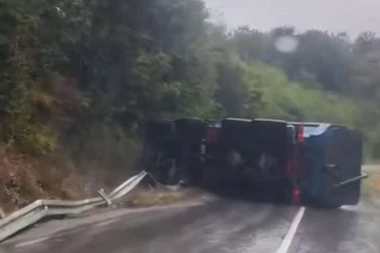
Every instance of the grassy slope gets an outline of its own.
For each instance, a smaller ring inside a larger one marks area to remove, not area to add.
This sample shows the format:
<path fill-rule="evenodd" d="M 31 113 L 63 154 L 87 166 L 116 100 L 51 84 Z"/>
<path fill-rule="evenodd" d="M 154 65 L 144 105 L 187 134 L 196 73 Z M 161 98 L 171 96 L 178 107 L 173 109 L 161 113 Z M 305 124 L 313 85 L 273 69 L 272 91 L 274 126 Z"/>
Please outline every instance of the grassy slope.
<path fill-rule="evenodd" d="M 75 174 L 71 173 L 67 170 L 63 173 L 64 170 L 57 169 L 57 162 L 53 159 L 49 158 L 43 159 L 37 159 L 23 156 L 16 152 L 2 152 L 0 160 L 0 198 L 1 208 L 6 214 L 26 205 L 35 200 L 40 198 L 61 199 L 77 199 L 86 196 L 91 192 L 89 186 Z"/>

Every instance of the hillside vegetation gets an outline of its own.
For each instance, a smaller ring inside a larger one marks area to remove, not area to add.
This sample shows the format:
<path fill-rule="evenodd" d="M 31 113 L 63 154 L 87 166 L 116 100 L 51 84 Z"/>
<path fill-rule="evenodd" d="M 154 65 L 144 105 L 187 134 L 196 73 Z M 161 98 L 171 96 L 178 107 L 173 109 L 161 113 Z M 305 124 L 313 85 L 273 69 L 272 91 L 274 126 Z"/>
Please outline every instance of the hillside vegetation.
<path fill-rule="evenodd" d="M 360 128 L 366 136 L 367 159 L 378 159 L 380 155 L 380 74 L 380 39 L 371 32 L 365 32 L 352 41 L 344 33 L 336 34 L 314 30 L 299 33 L 293 27 L 280 27 L 266 33 L 245 26 L 229 32 L 225 27 L 208 22 L 208 12 L 201 0 L 88 0 L 0 0 L 0 137 L 2 156 L 7 165 L 1 165 L 0 192 L 2 205 L 12 207 L 21 205 L 39 196 L 76 198 L 79 194 L 62 192 L 62 188 L 83 189 L 83 182 L 77 178 L 86 178 L 86 185 L 113 184 L 132 171 L 140 147 L 135 125 L 143 119 L 165 117 L 196 116 L 209 118 L 234 117 L 271 117 L 288 120 L 327 121 Z M 278 50 L 278 42 L 289 37 L 296 41 L 296 49 L 289 53 Z M 58 175 L 53 189 L 49 182 L 51 175 Z M 34 190 L 27 197 L 25 188 L 32 184 Z M 42 163 L 51 169 L 42 169 L 35 163 Z M 15 169 L 21 162 L 22 170 Z"/>

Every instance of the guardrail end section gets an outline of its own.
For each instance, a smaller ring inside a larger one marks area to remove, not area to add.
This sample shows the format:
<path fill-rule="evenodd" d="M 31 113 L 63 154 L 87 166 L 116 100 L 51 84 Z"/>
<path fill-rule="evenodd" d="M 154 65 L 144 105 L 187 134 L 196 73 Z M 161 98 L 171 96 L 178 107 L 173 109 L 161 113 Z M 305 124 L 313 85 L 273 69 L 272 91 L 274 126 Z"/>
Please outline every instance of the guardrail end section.
<path fill-rule="evenodd" d="M 112 205 L 112 202 L 121 197 L 129 193 L 144 177 L 147 173 L 144 171 L 130 178 L 107 195 L 103 189 L 97 191 L 102 198 L 97 198 L 74 201 L 52 200 L 37 200 L 29 205 L 0 219 L 0 242 L 1 242 L 22 229 L 36 223 L 41 219 L 48 216 L 72 214 L 75 213 L 80 213 L 87 210 L 104 203 L 108 206 Z"/>

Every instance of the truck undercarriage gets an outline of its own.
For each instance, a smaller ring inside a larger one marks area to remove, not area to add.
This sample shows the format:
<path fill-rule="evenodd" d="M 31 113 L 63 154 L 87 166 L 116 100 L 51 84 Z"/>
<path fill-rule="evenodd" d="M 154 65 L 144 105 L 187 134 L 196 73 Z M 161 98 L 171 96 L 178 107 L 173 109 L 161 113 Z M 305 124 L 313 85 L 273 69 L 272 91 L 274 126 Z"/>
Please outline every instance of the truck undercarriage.
<path fill-rule="evenodd" d="M 203 187 L 215 192 L 223 193 L 232 192 L 257 200 L 291 203 L 301 203 L 332 207 L 338 207 L 342 205 L 354 205 L 358 203 L 360 196 L 360 181 L 366 176 L 361 174 L 361 159 L 362 153 L 361 135 L 357 131 L 341 126 L 329 124 L 290 122 L 266 119 L 238 119 L 230 118 L 219 121 L 207 121 L 190 118 L 174 120 L 167 120 L 147 122 L 144 134 L 144 150 L 141 163 L 161 182 L 168 184 L 175 184 L 182 182 Z"/>

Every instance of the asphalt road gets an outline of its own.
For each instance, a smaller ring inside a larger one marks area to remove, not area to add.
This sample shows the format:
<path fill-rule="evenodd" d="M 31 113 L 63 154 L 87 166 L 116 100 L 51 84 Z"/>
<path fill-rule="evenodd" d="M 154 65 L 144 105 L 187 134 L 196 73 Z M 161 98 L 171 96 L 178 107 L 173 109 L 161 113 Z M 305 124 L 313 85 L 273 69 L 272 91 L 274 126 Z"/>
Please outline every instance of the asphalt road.
<path fill-rule="evenodd" d="M 230 253 L 234 252 L 241 253 L 287 253 L 340 253 L 376 253 L 380 252 L 380 208 L 369 202 L 364 202 L 354 208 L 344 208 L 340 210 L 320 210 L 308 208 L 301 210 L 301 207 L 251 203 L 243 201 L 229 200 L 219 200 L 207 203 L 130 213 L 125 210 L 118 210 L 117 215 L 110 213 L 94 214 L 86 224 L 79 225 L 79 220 L 65 220 L 48 223 L 28 232 L 9 241 L 0 248 L 1 252 L 40 253 L 123 253 L 209 253 Z M 68 227 L 65 232 L 54 230 L 70 222 L 77 226 Z"/>

